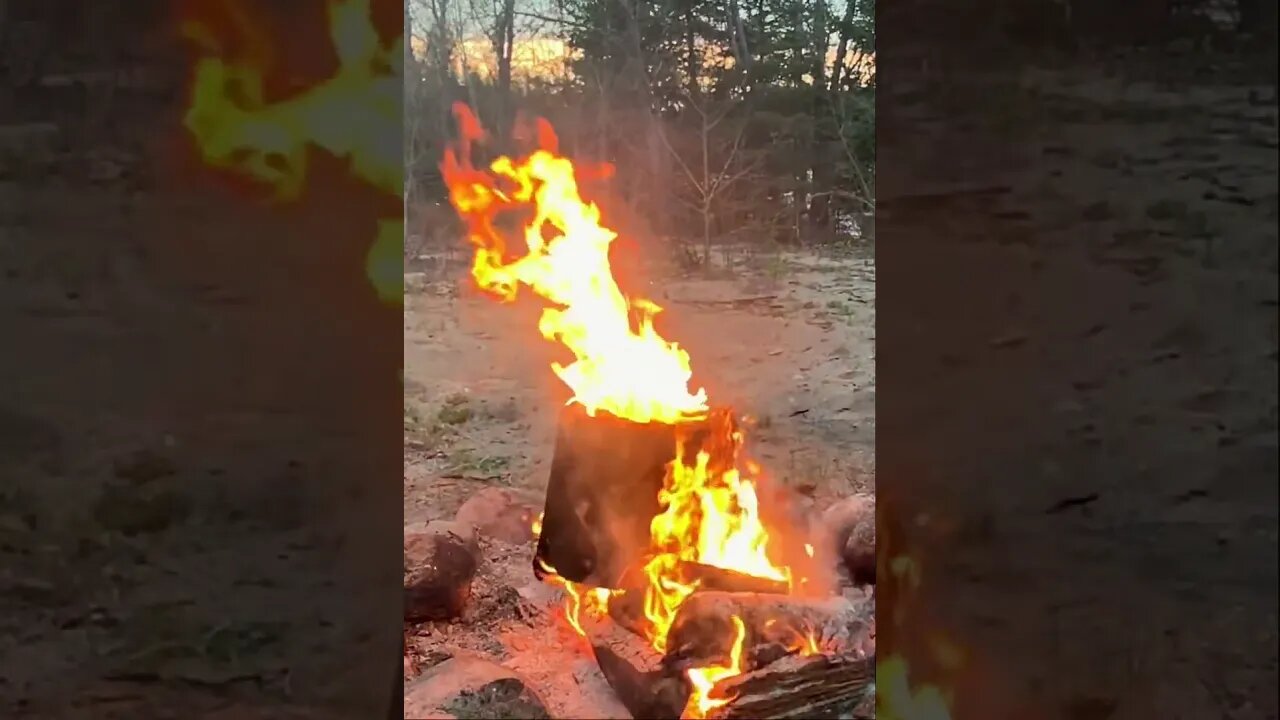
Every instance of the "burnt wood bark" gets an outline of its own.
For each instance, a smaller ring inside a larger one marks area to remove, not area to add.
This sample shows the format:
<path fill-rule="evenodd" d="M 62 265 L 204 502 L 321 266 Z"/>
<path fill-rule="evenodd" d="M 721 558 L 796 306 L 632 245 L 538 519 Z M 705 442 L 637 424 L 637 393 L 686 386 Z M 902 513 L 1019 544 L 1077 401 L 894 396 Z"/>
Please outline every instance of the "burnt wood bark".
<path fill-rule="evenodd" d="M 632 423 L 601 412 L 592 418 L 578 405 L 566 407 L 560 417 L 534 566 L 536 576 L 545 577 L 547 568 L 570 581 L 612 588 L 627 565 L 636 561 L 648 546 L 649 522 L 659 510 L 658 497 L 667 464 L 674 458 L 675 444 L 674 428 L 668 425 Z"/>
<path fill-rule="evenodd" d="M 748 658 L 768 655 L 768 645 L 794 649 L 806 645 L 805 638 L 812 636 L 823 652 L 841 653 L 853 652 L 869 632 L 870 608 L 860 608 L 844 597 L 809 598 L 753 593 L 706 592 L 692 594 L 678 611 L 667 638 L 667 654 L 663 663 L 679 669 L 700 665 L 711 659 L 722 659 L 728 656 L 735 633 L 733 617 L 741 618 L 747 630 L 745 651 Z"/>
<path fill-rule="evenodd" d="M 589 624 L 586 630 L 598 666 L 619 700 L 635 718 L 658 720 L 677 720 L 688 700 L 689 688 L 683 678 L 665 671 L 656 652 L 652 650 L 644 640 L 613 622 L 606 620 Z"/>
<path fill-rule="evenodd" d="M 874 718 L 873 699 L 868 695 L 875 678 L 875 657 L 860 658 L 846 655 L 816 655 L 807 657 L 790 657 L 758 670 L 731 678 L 717 685 L 717 693 L 734 698 L 729 703 L 710 712 L 707 717 L 719 720 L 808 720 L 846 718 Z"/>
<path fill-rule="evenodd" d="M 542 579 L 550 569 L 565 579 L 594 586 L 617 588 L 627 569 L 638 566 L 649 548 L 651 520 L 660 510 L 658 499 L 668 464 L 675 459 L 677 441 L 696 446 L 705 436 L 709 425 L 704 421 L 684 423 L 678 426 L 664 423 L 634 423 L 599 411 L 592 418 L 579 405 L 567 406 L 561 414 L 548 485 L 540 535 L 534 561 L 535 574 Z"/>
<path fill-rule="evenodd" d="M 685 584 L 698 583 L 698 592 L 720 591 L 784 595 L 790 591 L 786 582 L 753 576 L 705 564 L 680 561 L 678 565 L 678 573 Z M 645 588 L 632 586 L 610 598 L 608 605 L 608 613 L 615 622 L 627 629 L 642 635 L 646 626 L 644 611 Z"/>

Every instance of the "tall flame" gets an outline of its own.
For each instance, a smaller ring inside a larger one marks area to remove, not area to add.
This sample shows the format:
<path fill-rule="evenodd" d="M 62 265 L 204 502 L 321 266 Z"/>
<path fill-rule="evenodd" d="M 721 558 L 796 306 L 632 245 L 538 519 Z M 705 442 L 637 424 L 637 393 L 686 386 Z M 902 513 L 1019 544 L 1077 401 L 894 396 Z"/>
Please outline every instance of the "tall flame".
<path fill-rule="evenodd" d="M 441 167 L 452 202 L 466 224 L 469 240 L 477 247 L 471 272 L 479 287 L 505 301 L 513 300 L 523 285 L 548 302 L 538 325 L 543 336 L 566 347 L 575 357 L 574 363 L 551 366 L 590 415 L 600 410 L 633 422 L 673 424 L 677 429 L 676 460 L 669 464 L 659 499 L 662 510 L 651 522 L 649 558 L 644 568 L 645 635 L 656 651 L 665 652 L 669 629 L 685 599 L 697 589 L 697 581 L 683 575 L 690 563 L 714 566 L 744 574 L 791 583 L 791 571 L 772 562 L 767 554 L 769 535 L 759 514 L 754 465 L 746 463 L 747 476 L 738 467 L 743 438 L 728 412 L 710 412 L 705 391 L 688 389 L 692 374 L 688 353 L 656 332 L 652 320 L 661 308 L 648 300 L 625 297 L 614 279 L 608 252 L 616 234 L 601 223 L 599 208 L 581 199 L 573 162 L 557 154 L 555 133 L 544 120 L 536 128 L 537 149 L 519 160 L 500 156 L 483 171 L 470 164 L 470 145 L 485 136 L 478 122 L 465 105 L 454 106 L 460 130 L 460 146 L 447 150 Z M 713 693 L 716 683 L 741 672 L 746 629 L 741 619 L 734 617 L 736 635 L 727 664 L 690 669 L 687 673 L 692 692 L 685 714 L 697 718 L 730 701 Z M 582 614 L 599 617 L 606 613 L 609 590 L 582 588 L 554 575 L 554 568 L 543 568 L 566 589 L 566 620 L 582 636 Z M 512 252 L 499 221 L 523 212 L 522 249 Z M 688 459 L 684 452 L 694 421 L 704 421 L 711 429 Z"/>
<path fill-rule="evenodd" d="M 544 309 L 538 328 L 546 338 L 564 344 L 577 359 L 567 366 L 556 364 L 552 368 L 574 393 L 574 399 L 591 415 L 600 409 L 630 421 L 674 423 L 702 416 L 707 410 L 705 391 L 688 389 L 692 373 L 687 352 L 662 338 L 653 327 L 653 317 L 662 309 L 652 302 L 624 297 L 613 277 L 608 251 L 617 234 L 600 224 L 599 208 L 581 200 L 572 162 L 554 154 L 555 136 L 549 125 L 540 121 L 538 134 L 543 147 L 519 163 L 502 156 L 490 164 L 489 173 L 478 172 L 469 162 L 469 143 L 484 136 L 478 123 L 464 104 L 454 105 L 462 133 L 463 156 L 448 148 L 441 168 L 454 205 L 467 224 L 469 240 L 477 246 L 472 273 L 480 287 L 510 302 L 524 284 L 553 305 Z M 512 259 L 494 220 L 500 212 L 530 207 L 535 211 L 523 229 L 524 253 Z"/>
<path fill-rule="evenodd" d="M 760 517 L 755 483 L 736 467 L 742 440 L 741 431 L 733 428 L 726 414 L 714 414 L 712 430 L 691 466 L 683 456 L 683 443 L 677 446 L 677 459 L 670 466 L 659 498 L 663 511 L 651 521 L 651 558 L 644 568 L 649 581 L 646 591 L 645 608 L 650 642 L 659 652 L 665 652 L 667 634 L 681 604 L 696 589 L 696 585 L 681 577 L 682 561 L 714 566 L 744 574 L 791 583 L 789 568 L 776 566 L 767 555 L 768 534 Z"/>

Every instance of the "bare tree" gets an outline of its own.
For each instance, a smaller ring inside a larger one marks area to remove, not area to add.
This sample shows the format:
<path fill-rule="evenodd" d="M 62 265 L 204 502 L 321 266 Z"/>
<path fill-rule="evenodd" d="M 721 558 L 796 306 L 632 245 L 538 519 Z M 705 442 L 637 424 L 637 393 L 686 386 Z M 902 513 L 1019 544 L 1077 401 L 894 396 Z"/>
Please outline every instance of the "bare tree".
<path fill-rule="evenodd" d="M 715 130 L 735 108 L 732 104 L 724 103 L 717 107 L 710 102 L 696 97 L 691 93 L 685 97 L 685 105 L 698 119 L 695 162 L 693 168 L 670 141 L 665 130 L 660 127 L 659 137 L 685 177 L 692 191 L 692 197 L 680 199 L 699 213 L 701 219 L 702 261 L 705 267 L 710 263 L 714 214 L 717 200 L 739 181 L 748 176 L 757 167 L 757 161 L 747 158 L 741 153 L 746 123 L 740 121 L 730 140 L 718 140 Z M 717 162 L 716 155 L 723 156 Z"/>

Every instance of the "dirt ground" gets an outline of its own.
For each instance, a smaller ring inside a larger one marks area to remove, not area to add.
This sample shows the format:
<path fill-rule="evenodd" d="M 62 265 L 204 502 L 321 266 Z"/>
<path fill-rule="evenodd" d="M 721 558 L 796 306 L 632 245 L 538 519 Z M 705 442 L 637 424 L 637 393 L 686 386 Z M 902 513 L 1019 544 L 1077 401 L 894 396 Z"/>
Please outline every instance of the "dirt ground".
<path fill-rule="evenodd" d="M 660 315 L 661 331 L 690 352 L 697 382 L 705 386 L 713 404 L 725 404 L 756 420 L 748 435 L 749 450 L 769 473 L 817 497 L 842 496 L 874 485 L 874 263 L 864 255 L 832 259 L 809 255 L 782 256 L 785 270 L 718 280 L 666 277 L 647 286 L 647 292 L 667 309 Z M 532 302 L 506 305 L 479 294 L 469 283 L 464 265 L 454 261 L 428 272 L 409 275 L 405 314 L 405 523 L 450 517 L 465 498 L 488 483 L 541 492 L 545 487 L 559 405 L 568 397 L 549 367 L 558 350 L 536 333 L 537 306 Z M 735 307 L 734 299 L 750 300 Z"/>
<path fill-rule="evenodd" d="M 707 387 L 712 404 L 727 404 L 751 419 L 747 449 L 769 475 L 821 506 L 825 500 L 874 489 L 875 378 L 874 371 L 874 264 L 866 251 L 831 258 L 800 252 L 773 257 L 766 267 L 743 267 L 727 278 L 681 277 L 668 268 L 647 268 L 645 292 L 665 307 L 659 330 L 689 350 L 697 380 Z M 431 258 L 432 269 L 409 275 L 405 317 L 405 524 L 453 516 L 461 503 L 484 486 L 514 487 L 540 505 L 552 452 L 557 412 L 567 395 L 549 368 L 557 350 L 536 333 L 536 303 L 503 304 L 478 294 L 470 284 L 463 259 Z M 496 541 L 484 543 L 484 567 L 476 583 L 477 607 L 461 621 L 407 627 L 407 679 L 415 676 L 434 654 L 464 650 L 495 660 L 521 673 L 544 699 L 555 717 L 626 717 L 581 641 L 563 621 L 556 592 L 538 585 L 531 573 L 532 544 L 516 546 Z"/>

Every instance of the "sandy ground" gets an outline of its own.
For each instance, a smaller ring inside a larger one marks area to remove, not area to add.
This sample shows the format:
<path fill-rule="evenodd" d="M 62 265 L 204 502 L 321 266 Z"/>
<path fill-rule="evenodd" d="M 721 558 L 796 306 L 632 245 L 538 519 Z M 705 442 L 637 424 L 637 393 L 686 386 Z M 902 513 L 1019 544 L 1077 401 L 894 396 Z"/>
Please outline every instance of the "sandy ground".
<path fill-rule="evenodd" d="M 788 269 L 778 278 L 668 279 L 651 285 L 650 294 L 666 306 L 659 329 L 690 352 L 697 382 L 706 387 L 713 404 L 724 404 L 755 418 L 756 427 L 748 433 L 749 450 L 771 474 L 817 497 L 846 495 L 874 484 L 874 265 L 866 256 L 834 259 L 797 255 L 784 257 Z M 539 491 L 545 488 L 557 413 L 567 395 L 549 367 L 558 350 L 537 334 L 535 304 L 505 305 L 477 293 L 468 283 L 464 266 L 450 264 L 446 269 L 410 276 L 405 316 L 406 420 L 405 523 L 451 516 L 463 500 L 486 482 Z M 771 296 L 734 308 L 731 299 Z M 462 422 L 449 407 L 466 406 Z"/>
<path fill-rule="evenodd" d="M 659 330 L 689 350 L 698 381 L 705 385 L 713 404 L 726 404 L 755 420 L 748 432 L 748 452 L 760 461 L 765 473 L 820 503 L 874 487 L 874 265 L 864 252 L 831 259 L 800 253 L 773 258 L 768 271 L 744 269 L 727 279 L 679 278 L 669 271 L 647 271 L 646 293 L 666 307 Z M 497 485 L 522 490 L 539 503 L 547 480 L 558 407 L 567 396 L 549 367 L 557 349 L 536 334 L 536 304 L 503 305 L 472 290 L 461 262 L 446 262 L 410 276 L 405 318 L 405 523 L 451 517 L 463 501 L 482 487 Z M 609 690 L 581 640 L 564 624 L 556 594 L 533 580 L 530 565 L 533 545 L 513 546 L 494 541 L 484 545 L 485 566 L 477 583 L 478 606 L 459 622 L 410 626 L 405 633 L 412 660 L 405 675 L 413 678 L 434 653 L 465 650 L 493 659 L 521 673 L 543 697 L 556 717 L 628 717 Z M 515 602 L 494 600 L 523 597 L 519 613 Z M 735 306 L 731 300 L 761 298 Z"/>

